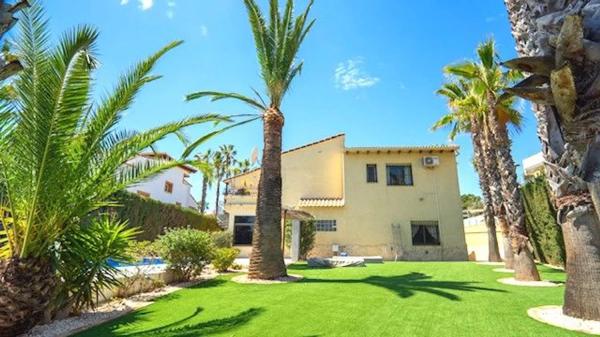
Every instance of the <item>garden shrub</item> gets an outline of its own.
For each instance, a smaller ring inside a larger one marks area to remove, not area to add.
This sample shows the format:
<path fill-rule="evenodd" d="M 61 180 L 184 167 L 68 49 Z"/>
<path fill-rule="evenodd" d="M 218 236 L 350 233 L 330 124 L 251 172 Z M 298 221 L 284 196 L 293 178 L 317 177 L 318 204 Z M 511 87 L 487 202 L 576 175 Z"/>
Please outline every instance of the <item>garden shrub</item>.
<path fill-rule="evenodd" d="M 528 180 L 521 188 L 526 218 L 526 224 L 534 251 L 535 256 L 542 262 L 560 266 L 564 266 L 565 262 L 565 248 L 561 229 L 556 220 L 556 212 L 552 204 L 548 187 L 545 177 L 544 176 L 533 178 Z"/>
<path fill-rule="evenodd" d="M 305 260 L 310 252 L 314 247 L 315 238 L 316 232 L 316 228 L 313 220 L 309 220 L 307 221 L 301 221 L 300 226 L 300 248 L 299 257 L 301 260 Z M 285 225 L 285 238 L 286 246 L 289 250 L 291 247 L 292 237 L 291 220 L 286 220 Z"/>
<path fill-rule="evenodd" d="M 211 233 L 215 247 L 220 248 L 231 248 L 233 245 L 233 236 L 232 232 L 226 231 L 217 231 L 219 232 L 215 232 Z"/>
<path fill-rule="evenodd" d="M 114 199 L 118 205 L 109 209 L 110 213 L 115 214 L 120 220 L 125 220 L 133 227 L 139 227 L 142 231 L 137 235 L 137 240 L 154 240 L 160 235 L 164 233 L 167 228 L 191 228 L 206 231 L 221 231 L 216 218 L 211 215 L 203 215 L 193 210 L 170 204 L 163 203 L 152 199 L 144 198 L 132 193 L 123 191 L 115 194 Z"/>
<path fill-rule="evenodd" d="M 188 280 L 200 274 L 205 266 L 211 262 L 214 251 L 214 245 L 210 234 L 206 232 L 189 228 L 178 228 L 174 229 L 168 229 L 164 235 L 160 236 L 159 241 L 159 250 L 161 256 L 169 266 L 182 280 Z"/>
<path fill-rule="evenodd" d="M 145 240 L 140 241 L 131 241 L 128 248 L 128 253 L 134 261 L 138 261 L 144 258 L 149 257 L 159 257 L 160 253 L 159 254 L 159 249 L 157 241 L 152 242 Z"/>
<path fill-rule="evenodd" d="M 212 263 L 216 270 L 220 272 L 226 272 L 229 268 L 233 266 L 234 261 L 240 252 L 240 250 L 236 248 L 219 248 L 215 250 Z"/>

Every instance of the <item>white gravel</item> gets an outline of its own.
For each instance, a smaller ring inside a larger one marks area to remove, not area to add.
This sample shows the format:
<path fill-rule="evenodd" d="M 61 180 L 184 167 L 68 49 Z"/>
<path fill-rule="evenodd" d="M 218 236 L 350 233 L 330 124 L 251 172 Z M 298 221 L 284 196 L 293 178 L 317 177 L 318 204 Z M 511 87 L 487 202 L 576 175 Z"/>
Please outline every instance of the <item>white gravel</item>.
<path fill-rule="evenodd" d="M 45 325 L 39 325 L 26 334 L 20 337 L 65 337 L 119 317 L 124 315 L 132 311 L 146 306 L 152 303 L 157 298 L 213 278 L 218 275 L 214 273 L 206 275 L 202 275 L 202 278 L 194 281 L 170 285 L 150 292 L 138 294 L 125 299 L 118 299 L 102 305 L 93 310 L 87 311 L 78 316 L 68 318 L 61 320 L 57 320 Z"/>
<path fill-rule="evenodd" d="M 514 270 L 512 269 L 501 268 L 497 268 L 492 270 L 495 272 L 506 273 L 514 273 Z"/>
<path fill-rule="evenodd" d="M 476 262 L 476 264 L 481 265 L 486 265 L 501 266 L 505 264 L 502 262 L 491 262 L 484 261 L 480 262 Z"/>
<path fill-rule="evenodd" d="M 554 283 L 549 281 L 521 281 L 517 280 L 513 277 L 509 278 L 503 278 L 496 280 L 499 282 L 505 284 L 520 286 L 539 287 L 558 287 L 562 284 L 558 283 Z"/>
<path fill-rule="evenodd" d="M 288 276 L 275 279 L 271 280 L 249 279 L 248 274 L 244 274 L 232 278 L 231 280 L 234 282 L 248 284 L 277 284 L 293 282 L 300 280 L 304 277 L 299 275 L 288 274 Z"/>
<path fill-rule="evenodd" d="M 568 330 L 581 332 L 594 335 L 600 335 L 600 321 L 593 321 L 580 319 L 567 316 L 562 313 L 562 306 L 543 306 L 541 307 L 532 308 L 527 311 L 529 316 L 538 321 Z"/>

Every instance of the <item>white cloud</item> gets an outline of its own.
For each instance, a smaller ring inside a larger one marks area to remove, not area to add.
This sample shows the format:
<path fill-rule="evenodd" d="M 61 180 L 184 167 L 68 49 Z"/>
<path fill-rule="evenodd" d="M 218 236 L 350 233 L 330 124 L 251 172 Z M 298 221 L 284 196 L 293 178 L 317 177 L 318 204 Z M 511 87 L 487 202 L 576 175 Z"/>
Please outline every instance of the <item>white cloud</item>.
<path fill-rule="evenodd" d="M 366 87 L 371 87 L 381 80 L 377 77 L 372 76 L 361 69 L 364 61 L 360 58 L 355 58 L 339 63 L 334 71 L 335 86 L 344 90 L 349 90 Z"/>
<path fill-rule="evenodd" d="M 129 2 L 129 0 L 121 0 L 120 3 L 120 5 L 127 5 Z"/>
<path fill-rule="evenodd" d="M 170 9 L 166 11 L 166 15 L 169 19 L 173 19 L 175 15 L 175 12 L 172 10 Z"/>
<path fill-rule="evenodd" d="M 201 25 L 200 28 L 200 32 L 201 36 L 205 37 L 208 36 L 208 30 L 207 26 L 203 25 Z"/>
<path fill-rule="evenodd" d="M 138 8 L 139 8 L 144 11 L 148 10 L 153 7 L 154 3 L 153 4 L 153 0 L 138 0 L 139 6 L 138 4 Z"/>
<path fill-rule="evenodd" d="M 167 4 L 168 10 L 167 8 L 166 14 L 169 19 L 173 19 L 175 15 L 175 10 L 176 2 L 173 0 L 169 0 L 168 2 L 167 0 Z"/>

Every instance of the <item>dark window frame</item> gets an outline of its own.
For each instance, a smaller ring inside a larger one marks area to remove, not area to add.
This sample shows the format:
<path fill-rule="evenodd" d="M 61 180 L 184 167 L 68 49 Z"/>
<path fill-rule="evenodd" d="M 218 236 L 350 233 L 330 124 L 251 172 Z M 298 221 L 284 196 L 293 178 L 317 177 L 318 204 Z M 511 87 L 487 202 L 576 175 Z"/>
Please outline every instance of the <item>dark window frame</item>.
<path fill-rule="evenodd" d="M 234 216 L 233 235 L 233 245 L 240 246 L 252 246 L 253 228 L 254 224 L 256 220 L 256 216 Z"/>
<path fill-rule="evenodd" d="M 411 221 L 411 240 L 413 246 L 441 246 L 440 230 L 439 221 Z M 430 227 L 435 227 L 437 238 L 431 234 Z M 419 234 L 418 236 L 415 234 Z"/>
<path fill-rule="evenodd" d="M 366 182 L 369 183 L 378 183 L 378 179 L 377 164 L 366 164 Z M 374 169 L 374 174 L 372 177 L 370 174 L 370 169 Z"/>
<path fill-rule="evenodd" d="M 336 232 L 337 230 L 337 221 L 334 219 L 320 219 L 314 221 L 315 229 L 318 232 Z"/>
<path fill-rule="evenodd" d="M 386 178 L 387 186 L 414 186 L 414 178 L 413 174 L 412 165 L 410 164 L 386 164 Z M 395 168 L 397 167 L 401 167 L 402 169 L 403 175 L 402 180 L 397 183 L 392 183 L 391 179 L 390 170 L 391 168 Z M 405 170 L 408 169 L 409 171 L 410 183 L 406 183 L 404 180 L 406 176 L 406 174 L 404 170 Z"/>
<path fill-rule="evenodd" d="M 169 194 L 172 194 L 174 189 L 174 184 L 170 181 L 165 181 L 164 186 L 164 191 Z"/>

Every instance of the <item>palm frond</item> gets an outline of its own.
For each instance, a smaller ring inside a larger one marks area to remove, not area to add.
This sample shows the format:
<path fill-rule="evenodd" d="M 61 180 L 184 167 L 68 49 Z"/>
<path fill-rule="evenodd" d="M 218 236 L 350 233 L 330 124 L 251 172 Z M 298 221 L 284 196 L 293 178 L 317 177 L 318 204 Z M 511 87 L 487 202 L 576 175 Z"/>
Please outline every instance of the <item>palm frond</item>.
<path fill-rule="evenodd" d="M 186 95 L 186 100 L 189 101 L 205 97 L 210 97 L 211 101 L 215 101 L 223 99 L 233 99 L 241 101 L 251 106 L 261 110 L 265 110 L 266 106 L 249 97 L 236 93 L 230 93 L 211 91 L 201 91 Z"/>

